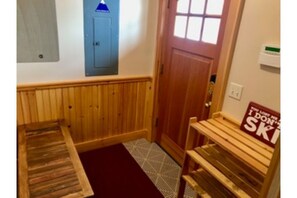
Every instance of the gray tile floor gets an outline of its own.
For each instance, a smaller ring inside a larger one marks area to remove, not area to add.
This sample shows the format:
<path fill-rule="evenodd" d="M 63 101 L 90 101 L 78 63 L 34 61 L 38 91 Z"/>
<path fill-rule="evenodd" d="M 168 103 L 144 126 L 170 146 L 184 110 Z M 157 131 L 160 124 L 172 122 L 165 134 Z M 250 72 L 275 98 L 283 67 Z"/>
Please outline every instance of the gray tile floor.
<path fill-rule="evenodd" d="M 132 141 L 124 143 L 124 145 L 129 152 L 152 181 L 157 187 L 164 196 L 166 198 L 175 198 L 177 195 L 177 193 L 181 168 L 174 160 L 155 143 L 151 143 L 144 139 L 140 139 L 138 140 Z M 191 188 L 187 186 L 184 198 L 190 198 L 195 197 L 195 195 Z"/>

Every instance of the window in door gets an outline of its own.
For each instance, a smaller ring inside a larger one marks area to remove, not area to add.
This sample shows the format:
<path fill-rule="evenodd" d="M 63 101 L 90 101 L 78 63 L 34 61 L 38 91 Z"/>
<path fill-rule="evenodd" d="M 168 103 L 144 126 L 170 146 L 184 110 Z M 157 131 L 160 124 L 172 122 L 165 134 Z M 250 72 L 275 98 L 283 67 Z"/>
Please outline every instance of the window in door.
<path fill-rule="evenodd" d="M 187 39 L 199 42 L 203 42 L 216 45 L 217 43 L 219 32 L 222 14 L 224 5 L 224 0 L 179 0 L 177 4 L 176 14 L 175 18 L 174 35 L 176 37 Z"/>

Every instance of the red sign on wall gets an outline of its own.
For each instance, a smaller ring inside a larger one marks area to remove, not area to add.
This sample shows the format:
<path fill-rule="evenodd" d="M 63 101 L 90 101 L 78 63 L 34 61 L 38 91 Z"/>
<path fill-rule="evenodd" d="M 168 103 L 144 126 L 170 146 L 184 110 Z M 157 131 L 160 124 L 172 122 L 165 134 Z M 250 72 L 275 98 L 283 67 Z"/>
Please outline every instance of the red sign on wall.
<path fill-rule="evenodd" d="M 267 108 L 263 106 L 253 102 L 250 102 L 245 115 L 241 124 L 240 129 L 245 132 L 259 140 L 267 144 L 272 147 L 275 147 L 275 144 L 279 136 L 280 132 L 280 113 L 277 112 Z"/>

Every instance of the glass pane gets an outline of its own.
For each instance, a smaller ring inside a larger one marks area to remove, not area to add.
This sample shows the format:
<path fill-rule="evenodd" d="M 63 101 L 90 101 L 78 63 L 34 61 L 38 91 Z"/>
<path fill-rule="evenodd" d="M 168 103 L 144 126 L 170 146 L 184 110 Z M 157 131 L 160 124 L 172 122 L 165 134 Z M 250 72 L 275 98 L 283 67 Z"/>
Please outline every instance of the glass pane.
<path fill-rule="evenodd" d="M 185 38 L 186 27 L 187 21 L 187 17 L 185 16 L 176 16 L 175 21 L 174 36 L 178 37 Z"/>
<path fill-rule="evenodd" d="M 206 12 L 206 14 L 217 15 L 221 15 L 223 10 L 224 0 L 208 0 Z"/>
<path fill-rule="evenodd" d="M 193 14 L 202 14 L 204 13 L 205 1 L 206 0 L 192 0 L 191 5 L 190 13 L 191 12 Z"/>
<path fill-rule="evenodd" d="M 217 40 L 219 32 L 220 24 L 221 19 L 213 18 L 205 18 L 204 26 L 203 30 L 202 41 L 209 43 L 216 44 L 217 44 Z"/>
<path fill-rule="evenodd" d="M 177 7 L 177 13 L 188 13 L 189 7 L 189 0 L 178 0 Z"/>
<path fill-rule="evenodd" d="M 187 35 L 187 38 L 192 40 L 199 41 L 200 39 L 201 30 L 202 22 L 202 17 L 190 17 L 189 19 Z"/>

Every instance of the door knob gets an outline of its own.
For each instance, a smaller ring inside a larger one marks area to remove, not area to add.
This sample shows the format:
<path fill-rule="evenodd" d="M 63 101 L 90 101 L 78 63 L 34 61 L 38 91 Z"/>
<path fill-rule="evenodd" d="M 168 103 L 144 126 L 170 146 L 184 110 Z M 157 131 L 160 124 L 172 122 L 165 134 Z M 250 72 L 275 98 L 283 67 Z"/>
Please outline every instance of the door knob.
<path fill-rule="evenodd" d="M 208 108 L 211 106 L 211 101 L 205 103 L 205 107 Z"/>

